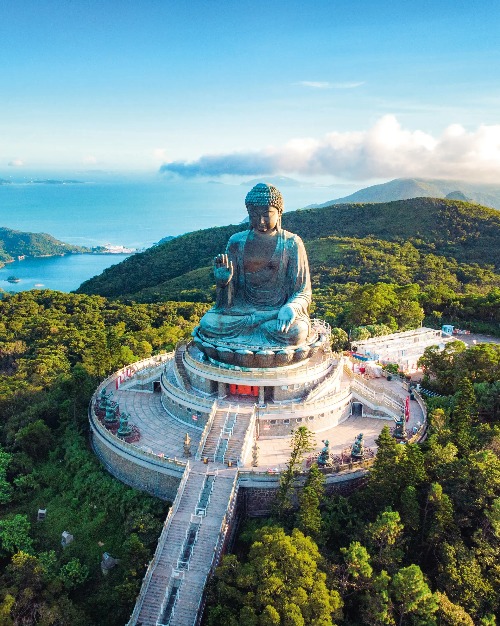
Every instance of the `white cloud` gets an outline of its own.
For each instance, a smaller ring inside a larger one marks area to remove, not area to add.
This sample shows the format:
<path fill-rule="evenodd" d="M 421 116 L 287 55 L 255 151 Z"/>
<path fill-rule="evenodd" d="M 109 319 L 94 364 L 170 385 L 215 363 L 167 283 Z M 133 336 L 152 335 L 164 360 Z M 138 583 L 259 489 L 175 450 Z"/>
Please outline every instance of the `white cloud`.
<path fill-rule="evenodd" d="M 354 180 L 364 180 L 372 178 L 401 177 L 459 178 L 481 182 L 497 182 L 500 176 L 500 125 L 481 125 L 476 130 L 468 131 L 459 124 L 449 125 L 440 135 L 435 136 L 420 130 L 404 129 L 394 115 L 384 115 L 367 131 L 332 132 L 319 139 L 309 138 L 292 139 L 282 146 L 268 148 L 255 152 L 243 152 L 212 155 L 205 155 L 193 162 L 178 161 L 164 164 L 160 171 L 172 173 L 185 177 L 216 176 L 224 174 L 249 175 L 293 174 L 337 176 Z"/>
<path fill-rule="evenodd" d="M 358 87 L 364 84 L 364 82 L 344 82 L 336 83 L 325 81 L 299 81 L 297 84 L 305 87 L 317 89 L 350 89 Z"/>
<path fill-rule="evenodd" d="M 13 167 L 23 167 L 24 165 L 24 164 L 23 160 L 19 159 L 15 158 L 17 159 L 14 159 L 9 162 L 8 161 L 8 166 Z"/>
<path fill-rule="evenodd" d="M 95 165 L 97 162 L 98 161 L 96 157 L 92 155 L 88 155 L 84 157 L 83 156 L 82 163 L 86 165 Z"/>
<path fill-rule="evenodd" d="M 153 150 L 153 158 L 158 161 L 164 161 L 167 157 L 167 149 L 163 148 L 157 148 Z"/>

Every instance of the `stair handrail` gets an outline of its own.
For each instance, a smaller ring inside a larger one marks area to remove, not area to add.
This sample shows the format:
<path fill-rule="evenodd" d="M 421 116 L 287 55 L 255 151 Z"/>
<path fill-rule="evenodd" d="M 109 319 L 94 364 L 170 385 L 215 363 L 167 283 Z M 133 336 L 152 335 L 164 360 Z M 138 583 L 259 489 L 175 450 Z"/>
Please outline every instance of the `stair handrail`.
<path fill-rule="evenodd" d="M 173 517 L 177 511 L 184 492 L 185 487 L 191 470 L 189 461 L 187 461 L 185 470 L 181 479 L 176 496 L 164 522 L 163 527 L 153 557 L 149 563 L 144 577 L 141 586 L 135 605 L 127 626 L 135 626 L 144 602 L 154 570 L 155 570 L 165 545 L 169 529 L 171 525 Z"/>
<path fill-rule="evenodd" d="M 227 533 L 234 511 L 236 498 L 239 488 L 238 473 L 236 472 L 231 491 L 228 500 L 228 504 L 225 515 L 223 517 L 218 533 L 217 541 L 215 549 L 213 553 L 211 563 L 208 571 L 204 578 L 203 585 L 203 592 L 199 600 L 197 610 L 193 622 L 193 626 L 197 626 L 201 619 L 206 601 L 206 585 L 208 578 L 212 575 L 215 568 L 218 565 Z"/>
<path fill-rule="evenodd" d="M 237 466 L 240 467 L 244 466 L 249 450 L 250 446 L 255 438 L 249 434 L 253 432 L 255 428 L 255 424 L 257 415 L 257 405 L 254 405 L 253 409 L 244 438 L 242 449 L 240 455 L 237 460 Z"/>
<path fill-rule="evenodd" d="M 212 408 L 209 415 L 206 423 L 201 435 L 200 440 L 197 451 L 195 455 L 195 460 L 200 461 L 202 457 L 203 450 L 209 433 L 212 427 L 216 414 L 218 410 L 218 400 L 216 399 L 213 403 Z"/>

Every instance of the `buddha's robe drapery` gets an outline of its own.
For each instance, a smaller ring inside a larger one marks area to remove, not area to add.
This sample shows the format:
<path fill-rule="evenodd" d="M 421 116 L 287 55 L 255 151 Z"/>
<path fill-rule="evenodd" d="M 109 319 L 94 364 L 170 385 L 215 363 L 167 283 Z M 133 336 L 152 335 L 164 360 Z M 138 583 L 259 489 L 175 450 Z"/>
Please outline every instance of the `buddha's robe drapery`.
<path fill-rule="evenodd" d="M 276 247 L 265 267 L 255 272 L 245 271 L 244 262 L 245 243 L 251 231 L 238 232 L 229 239 L 226 252 L 233 265 L 233 277 L 226 286 L 218 287 L 216 306 L 205 314 L 200 322 L 199 332 L 202 337 L 224 343 L 263 347 L 270 346 L 296 346 L 301 344 L 307 339 L 310 329 L 310 322 L 308 311 L 311 300 L 311 288 L 307 257 L 302 240 L 297 235 L 281 229 L 276 236 Z M 287 333 L 277 329 L 277 319 L 279 310 L 286 303 L 294 309 L 296 317 Z"/>

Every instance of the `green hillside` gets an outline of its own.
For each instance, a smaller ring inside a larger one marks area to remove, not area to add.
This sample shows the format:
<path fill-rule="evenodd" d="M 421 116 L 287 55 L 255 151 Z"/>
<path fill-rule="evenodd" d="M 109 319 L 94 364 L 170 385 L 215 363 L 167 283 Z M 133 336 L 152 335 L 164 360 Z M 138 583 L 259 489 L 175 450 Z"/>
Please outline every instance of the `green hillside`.
<path fill-rule="evenodd" d="M 311 269 L 313 274 L 325 260 L 316 253 L 317 241 L 330 237 L 364 238 L 370 236 L 378 240 L 402 244 L 409 241 L 420 253 L 452 257 L 456 262 L 500 268 L 500 214 L 494 210 L 458 201 L 424 198 L 386 203 L 338 205 L 317 209 L 309 209 L 286 213 L 283 218 L 284 227 L 299 234 L 306 243 L 311 257 Z M 140 294 L 158 293 L 161 298 L 171 298 L 178 294 L 168 292 L 170 288 L 184 285 L 185 289 L 207 288 L 207 272 L 201 268 L 210 267 L 214 256 L 223 250 L 230 235 L 246 227 L 240 224 L 192 232 L 128 258 L 123 262 L 104 271 L 101 275 L 83 283 L 78 291 L 82 293 L 103 295 L 110 297 L 136 297 Z M 322 251 L 330 244 L 323 242 L 319 245 Z"/>
<path fill-rule="evenodd" d="M 66 254 L 71 252 L 76 253 L 91 252 L 88 248 L 72 245 L 62 242 L 47 234 L 43 233 L 37 233 L 23 232 L 3 227 L 0 227 L 0 268 L 6 262 L 12 261 L 18 256 L 22 255 L 36 257 Z"/>

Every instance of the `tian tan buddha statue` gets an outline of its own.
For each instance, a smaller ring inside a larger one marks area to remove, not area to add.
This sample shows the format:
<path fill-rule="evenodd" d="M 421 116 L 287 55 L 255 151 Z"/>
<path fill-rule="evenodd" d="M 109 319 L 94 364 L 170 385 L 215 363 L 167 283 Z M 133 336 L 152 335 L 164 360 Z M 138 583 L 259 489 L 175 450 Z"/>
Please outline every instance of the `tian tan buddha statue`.
<path fill-rule="evenodd" d="M 217 293 L 216 305 L 204 315 L 194 334 L 196 343 L 209 356 L 223 362 L 250 366 L 281 365 L 304 358 L 311 353 L 310 346 L 319 340 L 317 334 L 312 333 L 308 311 L 311 300 L 311 286 L 306 252 L 300 237 L 281 228 L 283 201 L 281 194 L 275 186 L 259 183 L 247 194 L 245 202 L 249 215 L 250 229 L 230 236 L 225 253 L 217 256 L 213 262 Z"/>

